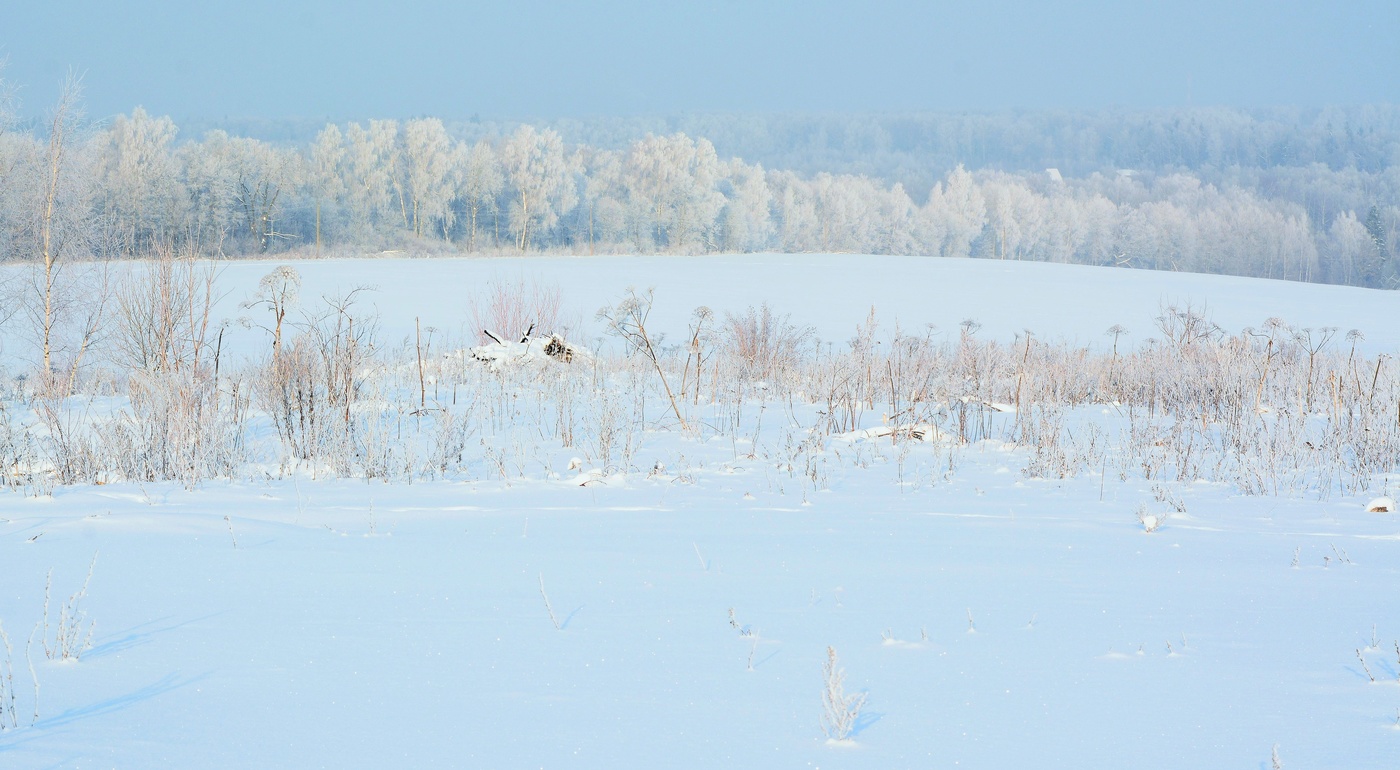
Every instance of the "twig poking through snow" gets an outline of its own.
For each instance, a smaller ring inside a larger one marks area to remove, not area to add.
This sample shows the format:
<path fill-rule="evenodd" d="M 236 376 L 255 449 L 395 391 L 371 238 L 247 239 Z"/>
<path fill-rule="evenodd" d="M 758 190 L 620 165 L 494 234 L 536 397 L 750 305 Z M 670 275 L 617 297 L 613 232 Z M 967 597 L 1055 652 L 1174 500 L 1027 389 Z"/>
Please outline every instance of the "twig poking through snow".
<path fill-rule="evenodd" d="M 539 575 L 540 592 L 542 597 L 549 617 L 556 630 L 563 630 L 555 614 L 552 609 L 552 606 L 545 590 L 542 573 Z"/>
<path fill-rule="evenodd" d="M 0 644 L 4 649 L 4 658 L 0 660 L 0 730 L 11 729 L 17 727 L 16 708 L 11 658 L 12 650 L 8 637 L 4 631 L 2 623 L 0 625 Z"/>
<path fill-rule="evenodd" d="M 231 524 L 231 520 L 230 516 L 226 515 L 223 517 L 228 527 L 228 529 L 235 551 L 238 547 L 235 534 Z"/>
<path fill-rule="evenodd" d="M 95 553 L 84 582 L 79 590 L 68 598 L 61 606 L 53 640 L 49 640 L 49 612 L 51 589 L 52 569 L 46 579 L 42 641 L 47 658 L 77 661 L 83 651 L 90 649 L 96 623 L 88 621 L 84 630 L 86 611 L 82 605 L 95 568 L 97 557 Z"/>
<path fill-rule="evenodd" d="M 1371 674 L 1365 660 L 1361 650 L 1358 647 L 1355 651 L 1357 657 L 1364 672 L 1372 683 L 1376 682 L 1374 675 Z"/>
<path fill-rule="evenodd" d="M 38 631 L 39 627 L 37 622 L 35 628 L 31 633 L 26 644 L 26 658 L 33 685 L 34 696 L 33 697 L 33 710 L 31 720 L 31 727 L 39 720 L 39 707 L 40 685 L 34 666 L 31 650 L 33 646 L 33 641 L 34 633 Z"/>

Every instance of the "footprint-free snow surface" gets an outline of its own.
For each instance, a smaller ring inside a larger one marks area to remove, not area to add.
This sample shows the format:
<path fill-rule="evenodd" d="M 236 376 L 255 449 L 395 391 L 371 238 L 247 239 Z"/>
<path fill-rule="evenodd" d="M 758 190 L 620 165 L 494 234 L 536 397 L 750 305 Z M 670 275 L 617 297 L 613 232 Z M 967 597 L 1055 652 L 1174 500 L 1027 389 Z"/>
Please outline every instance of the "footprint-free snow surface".
<path fill-rule="evenodd" d="M 1268 768 L 1274 750 L 1285 767 L 1396 768 L 1400 756 L 1400 515 L 1363 510 L 1387 482 L 1360 496 L 1245 496 L 1226 484 L 1195 482 L 1173 488 L 1184 510 L 1148 534 L 1134 512 L 1154 497 L 1149 482 L 1108 472 L 1046 482 L 1025 476 L 1026 450 L 991 440 L 956 447 L 855 437 L 832 449 L 821 490 L 740 437 L 696 436 L 661 427 L 645 432 L 629 469 L 569 468 L 574 453 L 542 439 L 522 471 L 405 485 L 273 471 L 241 480 L 59 487 L 49 496 L 0 495 L 0 619 L 9 641 L 0 662 L 13 722 L 0 731 L 0 767 Z M 370 285 L 388 337 L 410 333 L 415 316 L 449 329 L 465 322 L 465 296 L 490 278 L 554 279 L 583 322 L 630 284 L 656 287 L 658 321 L 678 336 L 695 304 L 737 309 L 764 301 L 840 343 L 873 306 L 908 327 L 951 329 L 973 316 L 995 337 L 1023 330 L 1103 344 L 1103 329 L 1117 322 L 1146 338 L 1160 302 L 1207 304 L 1227 329 L 1277 316 L 1295 324 L 1362 328 L 1370 346 L 1393 353 L 1400 306 L 1392 293 L 1271 282 L 1039 265 L 843 256 L 691 259 L 378 260 L 302 263 L 303 297 L 343 284 Z M 823 668 L 829 646 L 838 654 L 847 692 L 867 695 L 849 742 L 830 743 L 821 731 Z M 75 661 L 49 660 L 41 648 L 86 580 L 73 608 L 92 645 Z M 270 265 L 236 263 L 221 278 L 230 315 Z"/>

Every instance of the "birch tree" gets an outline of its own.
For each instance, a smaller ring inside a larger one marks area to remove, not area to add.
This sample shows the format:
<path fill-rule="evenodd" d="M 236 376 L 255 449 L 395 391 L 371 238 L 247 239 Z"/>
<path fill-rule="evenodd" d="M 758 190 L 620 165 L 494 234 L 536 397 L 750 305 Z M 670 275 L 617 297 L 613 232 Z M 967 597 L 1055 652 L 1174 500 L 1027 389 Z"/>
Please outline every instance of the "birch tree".
<path fill-rule="evenodd" d="M 392 204 L 394 198 L 397 124 L 392 121 L 375 121 L 371 120 L 366 130 L 357 123 L 349 124 L 345 133 L 346 153 L 344 167 L 345 196 L 351 219 L 351 224 L 358 240 L 367 240 L 380 228 L 394 211 Z"/>
<path fill-rule="evenodd" d="M 497 202 L 504 186 L 504 176 L 496 153 L 488 142 L 481 140 L 469 148 L 460 144 L 454 151 L 454 162 L 458 168 L 454 177 L 458 184 L 456 195 L 463 208 L 468 234 L 468 250 L 474 253 L 477 249 L 477 238 L 482 226 L 482 217 L 489 213 L 494 216 L 498 207 Z"/>
<path fill-rule="evenodd" d="M 70 75 L 61 88 L 59 97 L 46 122 L 47 138 L 31 169 L 39 183 L 33 188 L 37 195 L 32 204 L 32 231 L 39 268 L 34 285 L 35 304 L 31 313 L 39 331 L 43 370 L 46 374 L 54 371 L 54 356 L 58 349 L 57 328 L 62 317 L 68 314 L 73 298 L 65 296 L 60 282 L 65 262 L 85 255 L 90 235 L 89 193 L 79 135 L 82 87 L 76 76 Z M 93 334 L 83 332 L 75 358 L 80 360 Z"/>
<path fill-rule="evenodd" d="M 523 125 L 502 146 L 501 157 L 510 193 L 510 226 L 518 251 L 525 252 L 544 231 L 555 226 L 561 215 L 571 210 L 577 203 L 577 194 L 560 136 L 552 130 L 537 131 L 533 126 Z"/>
<path fill-rule="evenodd" d="M 20 246 L 31 255 L 29 275 L 20 304 L 27 317 L 42 367 L 42 384 L 48 394 L 61 398 L 71 393 L 80 364 L 100 332 L 106 291 L 99 277 L 77 268 L 74 262 L 89 256 L 94 231 L 91 142 L 84 141 L 81 130 L 81 81 L 71 74 L 61 86 L 59 97 L 43 125 L 47 136 L 28 145 L 29 150 L 16 164 L 22 211 Z"/>
<path fill-rule="evenodd" d="M 454 191 L 452 155 L 452 142 L 440 120 L 434 118 L 413 120 L 404 123 L 403 146 L 404 177 L 410 211 L 409 221 L 415 236 L 421 238 L 435 226 L 443 239 L 447 241 L 454 217 L 451 206 Z"/>
<path fill-rule="evenodd" d="M 345 192 L 344 172 L 346 149 L 342 133 L 336 124 L 329 124 L 319 134 L 310 151 L 306 180 L 314 201 L 315 211 L 315 236 L 316 254 L 321 255 L 323 240 L 323 217 L 323 210 L 328 205 L 338 212 L 338 202 Z"/>
<path fill-rule="evenodd" d="M 630 198 L 637 204 L 636 213 L 642 226 L 649 228 L 653 243 L 674 249 L 703 248 L 712 245 L 714 224 L 724 204 L 724 197 L 715 187 L 721 172 L 713 146 L 706 140 L 694 141 L 682 133 L 669 136 L 650 135 L 632 145 L 626 161 L 626 174 Z"/>
<path fill-rule="evenodd" d="M 577 217 L 574 240 L 577 244 L 588 243 L 588 254 L 594 254 L 599 243 L 616 244 L 622 239 L 626 230 L 626 192 L 623 177 L 623 157 L 619 152 L 581 147 L 576 163 L 584 172 L 581 188 L 580 203 L 576 209 Z"/>

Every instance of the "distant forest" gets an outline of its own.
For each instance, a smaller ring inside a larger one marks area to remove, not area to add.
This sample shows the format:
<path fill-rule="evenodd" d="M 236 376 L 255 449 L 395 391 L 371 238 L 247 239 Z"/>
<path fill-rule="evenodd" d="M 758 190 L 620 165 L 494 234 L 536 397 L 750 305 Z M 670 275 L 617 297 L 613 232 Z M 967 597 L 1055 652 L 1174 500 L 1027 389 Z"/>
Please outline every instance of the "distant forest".
<path fill-rule="evenodd" d="M 185 127 L 141 110 L 95 123 L 82 119 L 80 89 L 69 83 L 44 120 L 25 125 L 0 117 L 0 260 L 128 258 L 177 253 L 222 257 L 347 255 L 393 250 L 420 254 L 806 252 L 880 253 L 1050 261 L 1229 274 L 1389 288 L 1400 287 L 1400 108 L 1388 105 L 1302 110 L 1184 109 L 856 115 L 692 115 L 670 118 L 608 118 L 517 123 L 420 119 L 352 122 L 231 121 Z"/>

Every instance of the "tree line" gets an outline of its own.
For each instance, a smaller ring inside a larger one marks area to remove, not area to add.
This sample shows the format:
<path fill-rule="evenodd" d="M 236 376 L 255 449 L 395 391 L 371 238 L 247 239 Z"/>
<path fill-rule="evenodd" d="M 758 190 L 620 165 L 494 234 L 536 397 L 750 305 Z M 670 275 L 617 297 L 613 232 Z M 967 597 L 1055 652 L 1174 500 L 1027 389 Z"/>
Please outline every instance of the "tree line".
<path fill-rule="evenodd" d="M 713 142 L 678 131 L 596 143 L 567 141 L 557 128 L 524 124 L 498 131 L 476 132 L 432 118 L 326 124 L 310 142 L 272 142 L 215 129 L 185 140 L 172 120 L 139 109 L 97 124 L 82 120 L 80 87 L 69 82 L 47 120 L 27 127 L 0 116 L 0 260 L 130 259 L 166 252 L 231 257 L 284 253 L 312 256 L 402 249 L 426 254 L 577 253 L 844 252 L 1035 260 L 1218 273 L 1384 287 L 1400 285 L 1395 259 L 1400 227 L 1400 181 L 1392 110 L 1324 115 L 1307 124 L 1265 123 L 1268 148 L 1254 163 L 1219 167 L 1207 161 L 1235 158 L 1255 145 L 1178 117 L 1176 134 L 1167 118 L 1125 120 L 1112 147 L 1132 146 L 1148 164 L 1073 172 L 1089 165 L 1075 161 L 1058 167 L 1008 169 L 970 152 L 926 186 L 911 189 L 885 175 L 776 168 L 719 153 Z M 1024 143 L 1063 141 L 1074 120 L 1061 116 L 1040 120 L 1052 135 L 1023 137 Z M 940 126 L 959 129 L 946 147 L 975 147 L 979 121 L 969 119 Z M 1110 131 L 1095 114 L 1084 120 L 1097 130 L 1076 141 L 1101 146 Z M 1332 145 L 1315 135 L 1328 120 L 1342 125 Z M 1007 144 L 1007 133 L 987 126 L 987 142 Z"/>

